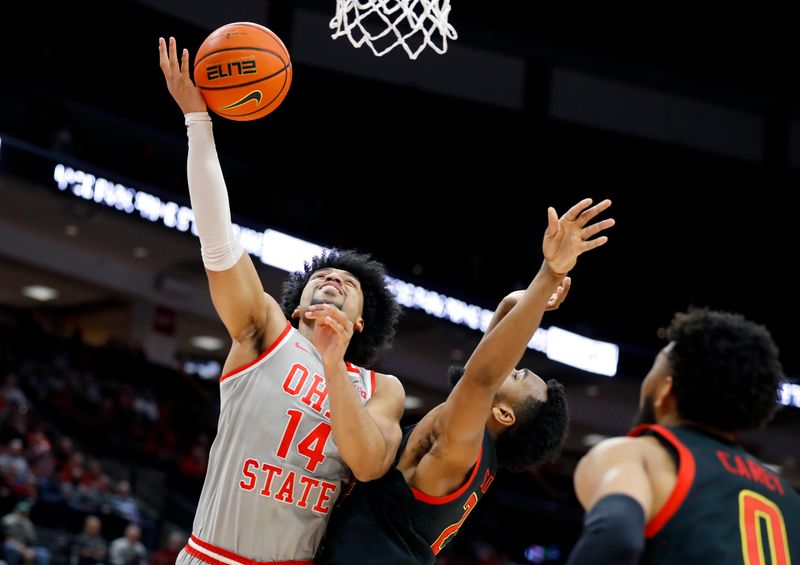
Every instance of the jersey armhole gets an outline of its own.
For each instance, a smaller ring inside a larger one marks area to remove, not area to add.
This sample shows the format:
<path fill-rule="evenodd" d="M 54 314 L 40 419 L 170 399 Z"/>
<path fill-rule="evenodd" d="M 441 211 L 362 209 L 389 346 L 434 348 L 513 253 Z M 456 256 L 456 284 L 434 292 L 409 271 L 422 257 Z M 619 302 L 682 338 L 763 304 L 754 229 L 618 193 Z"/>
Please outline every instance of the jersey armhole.
<path fill-rule="evenodd" d="M 240 376 L 257 365 L 265 361 L 270 357 L 285 343 L 293 328 L 290 322 L 287 320 L 285 328 L 276 341 L 271 345 L 260 355 L 257 358 L 250 362 L 221 376 L 219 380 L 220 384 L 230 378 Z"/>
<path fill-rule="evenodd" d="M 628 435 L 632 437 L 642 436 L 645 432 L 649 432 L 663 442 L 667 442 L 677 453 L 677 479 L 673 489 L 664 505 L 645 526 L 645 538 L 650 539 L 656 536 L 668 523 L 681 507 L 693 484 L 696 471 L 696 466 L 694 458 L 690 450 L 677 438 L 673 432 L 663 426 L 646 424 L 634 428 Z"/>

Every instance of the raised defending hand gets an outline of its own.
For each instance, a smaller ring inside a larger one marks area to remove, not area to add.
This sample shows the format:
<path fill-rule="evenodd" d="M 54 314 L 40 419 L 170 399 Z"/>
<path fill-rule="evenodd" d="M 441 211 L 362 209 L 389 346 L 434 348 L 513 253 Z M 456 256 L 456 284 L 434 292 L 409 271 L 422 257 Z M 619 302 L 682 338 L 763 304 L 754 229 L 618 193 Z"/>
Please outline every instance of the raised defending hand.
<path fill-rule="evenodd" d="M 571 287 L 571 277 L 565 276 L 554 293 L 550 297 L 546 306 L 545 311 L 557 310 L 566 298 Z M 503 299 L 499 307 L 503 312 L 507 312 L 517 304 L 525 294 L 526 290 L 518 290 L 510 293 Z"/>
<path fill-rule="evenodd" d="M 565 276 L 554 294 L 552 294 L 546 306 L 545 311 L 550 311 L 558 309 L 561 304 L 563 303 L 567 296 L 571 287 L 571 279 L 569 276 Z"/>
<path fill-rule="evenodd" d="M 160 66 L 165 77 L 168 89 L 184 114 L 192 112 L 204 112 L 208 109 L 200 92 L 194 84 L 190 75 L 189 55 L 188 50 L 184 49 L 179 63 L 176 42 L 171 36 L 168 45 L 162 36 L 159 40 Z"/>
<path fill-rule="evenodd" d="M 546 264 L 551 271 L 558 274 L 566 274 L 575 266 L 578 256 L 586 251 L 599 247 L 608 241 L 607 235 L 591 239 L 592 237 L 614 225 L 615 221 L 609 218 L 593 224 L 587 225 L 594 217 L 611 206 L 611 200 L 605 200 L 590 208 L 592 199 L 586 198 L 575 205 L 559 219 L 553 207 L 548 208 L 548 227 L 545 233 L 542 248 Z"/>
<path fill-rule="evenodd" d="M 354 332 L 354 325 L 344 312 L 329 304 L 310 305 L 304 314 L 306 318 L 315 320 L 315 331 L 314 344 L 322 357 L 325 367 L 332 367 L 336 364 L 344 362 L 344 356 Z"/>

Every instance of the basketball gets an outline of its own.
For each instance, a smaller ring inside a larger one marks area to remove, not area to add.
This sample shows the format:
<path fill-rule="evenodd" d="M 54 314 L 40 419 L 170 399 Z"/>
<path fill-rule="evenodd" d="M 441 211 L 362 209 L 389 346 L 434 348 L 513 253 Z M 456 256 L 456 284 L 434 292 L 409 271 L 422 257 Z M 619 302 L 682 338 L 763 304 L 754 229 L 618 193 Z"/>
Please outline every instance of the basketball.
<path fill-rule="evenodd" d="M 201 45 L 196 55 L 193 74 L 195 83 L 210 110 L 227 119 L 239 121 L 250 121 L 264 117 L 276 109 L 283 101 L 291 85 L 292 69 L 288 50 L 278 36 L 266 27 L 251 22 L 238 22 L 222 26 L 210 34 Z"/>

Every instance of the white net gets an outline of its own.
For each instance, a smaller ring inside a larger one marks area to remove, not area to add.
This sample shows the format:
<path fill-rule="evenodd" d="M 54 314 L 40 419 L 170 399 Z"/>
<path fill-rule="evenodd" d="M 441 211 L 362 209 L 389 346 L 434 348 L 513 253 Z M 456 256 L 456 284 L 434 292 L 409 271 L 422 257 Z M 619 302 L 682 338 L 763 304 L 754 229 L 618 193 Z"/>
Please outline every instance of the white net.
<path fill-rule="evenodd" d="M 328 26 L 334 31 L 332 35 L 333 40 L 346 35 L 354 47 L 360 47 L 364 44 L 368 45 L 376 56 L 381 56 L 401 45 L 411 59 L 416 59 L 423 49 L 430 47 L 439 54 L 445 53 L 448 46 L 447 41 L 457 39 L 457 33 L 448 20 L 450 9 L 450 0 L 337 0 L 336 14 Z"/>

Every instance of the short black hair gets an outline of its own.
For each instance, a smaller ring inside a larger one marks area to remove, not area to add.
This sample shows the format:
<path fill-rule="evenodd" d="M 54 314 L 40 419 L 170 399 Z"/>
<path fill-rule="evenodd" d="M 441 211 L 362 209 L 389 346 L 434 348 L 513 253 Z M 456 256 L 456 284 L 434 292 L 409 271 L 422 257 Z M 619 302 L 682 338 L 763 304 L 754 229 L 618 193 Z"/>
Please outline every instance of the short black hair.
<path fill-rule="evenodd" d="M 314 272 L 324 269 L 333 268 L 347 271 L 358 279 L 364 296 L 363 313 L 364 329 L 361 333 L 355 331 L 346 352 L 346 359 L 358 365 L 366 365 L 373 361 L 380 351 L 390 346 L 394 338 L 400 310 L 399 306 L 387 285 L 385 267 L 369 255 L 350 250 L 331 249 L 305 263 L 304 269 L 291 274 L 282 287 L 281 307 L 287 318 L 291 320 L 293 311 L 298 307 L 303 290 Z"/>
<path fill-rule="evenodd" d="M 668 355 L 677 407 L 682 418 L 728 432 L 755 429 L 768 422 L 777 409 L 779 388 L 783 375 L 777 347 L 766 328 L 735 313 L 710 310 L 705 308 L 692 308 L 688 312 L 675 314 L 666 335 L 674 344 Z"/>
<path fill-rule="evenodd" d="M 541 401 L 528 397 L 514 407 L 516 422 L 498 437 L 496 444 L 498 466 L 515 472 L 525 471 L 541 463 L 554 461 L 560 454 L 568 433 L 569 425 L 569 413 L 563 384 L 551 378 L 547 383 L 547 401 Z M 464 366 L 451 366 L 448 371 L 449 382 L 453 387 L 464 374 Z"/>

